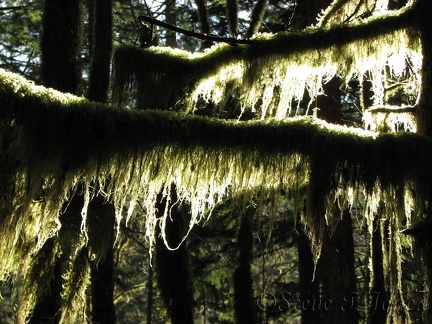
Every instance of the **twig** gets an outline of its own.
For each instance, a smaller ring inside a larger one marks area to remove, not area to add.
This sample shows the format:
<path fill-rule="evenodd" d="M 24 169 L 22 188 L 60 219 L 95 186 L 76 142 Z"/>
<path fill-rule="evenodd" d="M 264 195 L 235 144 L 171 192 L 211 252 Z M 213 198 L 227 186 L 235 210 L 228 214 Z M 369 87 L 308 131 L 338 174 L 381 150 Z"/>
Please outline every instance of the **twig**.
<path fill-rule="evenodd" d="M 214 35 L 198 33 L 193 31 L 186 30 L 170 24 L 161 21 L 148 16 L 142 15 L 136 19 L 143 24 L 148 23 L 162 27 L 199 39 L 212 41 L 219 42 L 223 42 L 231 44 L 252 44 L 253 42 L 252 40 L 244 39 L 239 39 L 227 37 L 221 37 Z"/>

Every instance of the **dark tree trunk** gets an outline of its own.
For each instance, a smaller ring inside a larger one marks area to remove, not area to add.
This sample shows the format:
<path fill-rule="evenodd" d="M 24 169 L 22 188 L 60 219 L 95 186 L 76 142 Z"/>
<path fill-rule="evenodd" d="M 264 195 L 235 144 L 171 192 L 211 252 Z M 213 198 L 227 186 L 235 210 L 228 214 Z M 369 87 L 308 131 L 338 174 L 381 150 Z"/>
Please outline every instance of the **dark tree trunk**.
<path fill-rule="evenodd" d="M 206 0 L 195 0 L 196 5 L 198 10 L 198 18 L 200 23 L 201 31 L 202 34 L 209 34 L 210 32 L 210 27 L 207 9 L 206 6 Z M 203 49 L 211 47 L 213 43 L 214 42 L 206 40 L 202 42 L 201 48 Z"/>
<path fill-rule="evenodd" d="M 53 271 L 52 271 L 53 275 L 49 283 L 49 289 L 47 289 L 45 295 L 38 300 L 29 322 L 31 324 L 58 323 L 60 315 L 62 286 L 63 282 L 62 273 L 63 258 L 59 258 L 51 254 L 55 253 L 57 241 L 54 237 L 47 240 L 39 253 L 46 254 L 53 258 L 56 258 Z"/>
<path fill-rule="evenodd" d="M 414 238 L 414 250 L 421 261 L 421 266 L 423 274 L 423 284 L 424 286 L 422 290 L 423 294 L 422 311 L 422 317 L 423 323 L 432 323 L 432 290 L 432 255 L 430 252 L 432 249 L 432 223 L 430 215 L 427 220 L 419 223 L 413 228 L 404 230 L 402 234 L 408 235 Z"/>
<path fill-rule="evenodd" d="M 165 19 L 166 23 L 176 26 L 176 17 L 175 6 L 176 2 L 172 0 L 165 0 Z M 168 29 L 166 31 L 166 46 L 176 48 L 178 47 L 176 37 L 176 32 Z"/>
<path fill-rule="evenodd" d="M 420 30 L 422 50 L 423 57 L 421 75 L 422 74 L 420 97 L 416 115 L 417 120 L 418 132 L 429 137 L 432 137 L 432 47 L 432 21 L 430 14 L 432 11 L 432 1 L 428 0 L 417 0 L 415 3 L 418 17 L 417 21 Z M 424 278 L 423 319 L 423 323 L 430 323 L 432 319 L 432 231 L 429 224 L 425 224 L 423 230 L 425 233 L 422 238 L 416 238 L 419 242 L 418 246 L 420 255 L 422 255 L 422 259 L 425 279 Z"/>
<path fill-rule="evenodd" d="M 321 255 L 317 267 L 317 278 L 321 284 L 322 294 L 318 304 L 313 309 L 319 308 L 321 315 L 321 323 L 358 323 L 356 287 L 356 278 L 354 264 L 354 247 L 352 231 L 352 222 L 350 212 L 345 210 L 342 218 L 337 225 L 334 233 L 330 233 L 329 228 L 325 228 Z M 317 105 L 320 110 L 317 113 L 318 117 L 333 123 L 340 123 L 342 119 L 341 106 L 340 79 L 334 78 L 323 86 L 325 96 L 317 96 Z M 324 211 L 320 211 L 318 215 L 321 215 Z"/>
<path fill-rule="evenodd" d="M 169 250 L 162 239 L 159 234 L 156 243 L 156 254 L 157 280 L 161 295 L 170 317 L 173 324 L 186 324 L 193 323 L 193 291 L 191 273 L 189 262 L 189 255 L 185 241 L 179 246 L 178 246 L 186 233 L 189 223 L 189 218 L 186 206 L 177 204 L 167 207 L 170 214 L 167 219 L 165 230 L 167 242 L 170 248 L 179 247 L 174 250 Z M 165 203 L 163 202 L 157 205 L 158 211 L 163 214 L 165 207 Z M 176 197 L 172 197 L 171 202 L 177 202 Z M 176 191 L 173 188 L 172 192 Z"/>
<path fill-rule="evenodd" d="M 54 88 L 60 91 L 74 93 L 78 92 L 81 79 L 81 70 L 79 62 L 81 47 L 82 19 L 82 0 L 66 0 L 62 1 L 46 0 L 43 15 L 43 31 L 41 41 L 41 79 L 45 86 Z M 46 253 L 53 254 L 55 250 L 60 249 L 55 255 L 53 274 L 45 295 L 36 302 L 35 308 L 29 322 L 34 324 L 47 323 L 57 323 L 60 318 L 60 310 L 62 303 L 61 295 L 63 282 L 62 274 L 67 260 L 66 256 L 70 247 L 79 234 L 76 230 L 79 226 L 74 215 L 76 204 L 72 202 L 70 207 L 60 218 L 62 225 L 59 235 L 48 239 L 43 248 Z M 71 240 L 68 247 L 59 239 L 64 232 Z"/>
<path fill-rule="evenodd" d="M 90 247 L 95 247 L 100 251 L 91 251 L 97 253 L 97 258 L 91 265 L 91 307 L 92 321 L 96 323 L 115 323 L 115 309 L 113 301 L 114 285 L 113 273 L 114 271 L 114 251 L 113 247 L 114 241 L 114 209 L 111 205 L 107 204 L 100 198 L 93 200 L 91 206 L 94 221 L 90 229 L 91 237 L 98 240 L 102 237 L 99 234 L 106 236 L 105 244 L 99 244 L 102 242 L 94 242 L 91 238 Z M 92 55 L 89 80 L 88 99 L 103 103 L 107 103 L 110 74 L 110 67 L 112 47 L 112 8 L 113 4 L 112 0 L 94 0 L 94 46 L 91 51 Z M 105 228 L 104 232 L 95 234 L 95 228 Z M 103 245 L 102 249 L 99 248 Z"/>
<path fill-rule="evenodd" d="M 74 93 L 78 92 L 81 79 L 81 70 L 79 60 L 81 48 L 82 20 L 82 0 L 65 0 L 61 1 L 55 0 L 46 0 L 43 15 L 43 31 L 41 41 L 41 53 L 42 57 L 41 64 L 41 74 L 42 80 L 45 86 L 54 88 L 60 91 Z"/>
<path fill-rule="evenodd" d="M 114 256 L 114 242 L 115 234 L 114 230 L 115 224 L 115 211 L 113 205 L 106 203 L 102 197 L 96 196 L 90 203 L 88 210 L 88 221 L 87 219 L 89 239 L 88 244 L 89 252 L 95 257 L 91 264 L 91 318 L 94 323 L 103 323 L 110 324 L 116 322 L 115 308 L 113 300 L 114 290 L 114 269 L 115 265 Z"/>
<path fill-rule="evenodd" d="M 339 222 L 334 232 L 331 236 L 328 231 L 324 238 L 322 254 L 318 264 L 318 273 L 322 288 L 322 295 L 320 307 L 322 324 L 347 323 L 353 324 L 358 322 L 356 284 L 356 278 L 354 264 L 354 246 L 352 234 L 352 222 L 350 212 L 346 209 L 343 213 L 343 218 Z"/>
<path fill-rule="evenodd" d="M 247 33 L 247 38 L 251 38 L 254 34 L 258 32 L 260 27 L 261 27 L 262 23 L 268 3 L 268 0 L 258 0 L 252 12 L 252 15 L 250 24 Z"/>
<path fill-rule="evenodd" d="M 86 0 L 86 4 L 88 13 L 87 29 L 88 55 L 88 59 L 90 62 L 92 58 L 94 53 L 94 49 L 95 45 L 94 44 L 95 32 L 96 10 L 95 0 Z"/>
<path fill-rule="evenodd" d="M 113 301 L 114 282 L 113 278 L 114 266 L 114 258 L 113 248 L 110 248 L 106 253 L 105 257 L 101 261 L 96 264 L 92 264 L 91 271 L 91 301 L 92 321 L 95 323 L 116 323 L 115 308 Z"/>
<path fill-rule="evenodd" d="M 319 109 L 317 116 L 322 119 L 330 123 L 340 123 L 342 119 L 341 102 L 341 93 L 340 89 L 341 81 L 339 78 L 335 77 L 328 82 L 323 85 L 323 90 L 325 94 L 317 97 L 317 106 Z"/>
<path fill-rule="evenodd" d="M 360 99 L 363 112 L 373 105 L 373 98 L 372 100 L 373 94 L 372 87 L 372 83 L 369 79 L 369 73 L 365 74 L 367 75 L 363 75 L 361 82 L 361 97 Z"/>
<path fill-rule="evenodd" d="M 89 213 L 91 213 L 89 232 L 90 233 L 89 244 L 92 253 L 96 255 L 96 260 L 91 263 L 91 311 L 92 321 L 96 323 L 115 323 L 115 307 L 113 302 L 114 284 L 113 274 L 114 270 L 114 234 L 115 212 L 113 206 L 107 203 L 100 197 L 96 197 L 91 203 L 89 207 Z M 94 30 L 94 44 L 90 70 L 88 96 L 90 100 L 103 103 L 107 103 L 110 74 L 110 67 L 112 47 L 112 20 L 113 0 L 94 0 L 94 28 L 89 28 Z"/>
<path fill-rule="evenodd" d="M 420 97 L 416 117 L 417 115 L 418 132 L 427 136 L 432 137 L 432 90 L 431 92 L 432 84 L 432 20 L 429 15 L 432 11 L 432 1 L 428 0 L 417 0 L 416 4 L 418 16 L 418 22 L 420 30 L 423 59 L 421 74 L 422 75 Z"/>
<path fill-rule="evenodd" d="M 369 294 L 371 302 L 369 306 L 367 317 L 369 323 L 376 324 L 385 323 L 387 316 L 386 307 L 383 307 L 388 297 L 388 294 L 385 283 L 383 260 L 383 234 L 387 227 L 385 221 L 381 222 L 378 216 L 374 220 L 374 230 L 372 234 L 372 267 L 370 291 Z"/>
<path fill-rule="evenodd" d="M 112 14 L 113 0 L 95 0 L 95 6 L 94 41 L 93 54 L 91 60 L 91 65 L 89 79 L 88 99 L 103 103 L 107 103 L 110 75 L 110 68 L 112 48 Z"/>
<path fill-rule="evenodd" d="M 432 226 L 430 222 L 421 224 L 419 232 L 414 234 L 416 246 L 419 250 L 421 257 L 423 274 L 424 276 L 424 286 L 423 291 L 424 295 L 423 302 L 423 311 L 422 315 L 423 323 L 432 323 L 432 256 L 431 249 L 432 251 Z"/>
<path fill-rule="evenodd" d="M 228 22 L 229 24 L 230 30 L 232 37 L 237 37 L 238 33 L 238 0 L 227 0 L 227 4 L 226 6 Z"/>
<path fill-rule="evenodd" d="M 255 309 L 256 304 L 253 295 L 253 283 L 251 269 L 251 264 L 253 256 L 253 240 L 251 224 L 251 220 L 254 210 L 249 211 L 242 218 L 237 240 L 239 252 L 238 266 L 234 273 L 234 306 L 236 321 L 239 324 L 243 324 L 256 323 L 256 313 Z"/>
<path fill-rule="evenodd" d="M 303 324 L 321 324 L 321 319 L 320 312 L 312 308 L 311 306 L 314 301 L 319 299 L 319 285 L 318 280 L 314 280 L 314 264 L 313 257 L 310 246 L 310 241 L 300 223 L 297 223 L 298 243 L 299 280 L 300 288 L 300 293 L 299 298 L 301 310 L 301 318 Z"/>

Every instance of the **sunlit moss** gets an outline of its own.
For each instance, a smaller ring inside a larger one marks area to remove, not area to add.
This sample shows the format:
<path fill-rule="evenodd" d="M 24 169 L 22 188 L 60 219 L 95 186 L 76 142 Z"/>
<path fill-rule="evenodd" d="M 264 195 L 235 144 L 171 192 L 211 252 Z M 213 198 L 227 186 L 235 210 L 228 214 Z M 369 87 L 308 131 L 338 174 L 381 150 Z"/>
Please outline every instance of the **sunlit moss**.
<path fill-rule="evenodd" d="M 182 51 L 166 49 L 144 49 L 129 47 L 121 47 L 116 50 L 114 58 L 114 93 L 117 103 L 121 103 L 128 94 L 127 89 L 135 88 L 138 109 L 174 109 L 189 112 L 196 110 L 200 99 L 210 102 L 220 109 L 225 109 L 227 103 L 233 96 L 239 99 L 242 111 L 250 109 L 257 112 L 261 118 L 274 117 L 282 118 L 297 113 L 298 105 L 307 91 L 311 103 L 317 95 L 322 94 L 322 85 L 337 75 L 347 82 L 353 77 L 362 76 L 366 71 L 370 71 L 375 93 L 375 104 L 382 104 L 382 76 L 385 69 L 395 76 L 402 76 L 408 61 L 413 62 L 421 62 L 419 35 L 410 29 L 409 22 L 413 15 L 409 8 L 399 12 L 376 17 L 346 25 L 339 25 L 329 28 L 311 28 L 302 32 L 288 32 L 270 36 L 256 36 L 253 44 L 236 46 L 218 45 L 204 53 L 190 54 Z M 413 71 L 419 71 L 420 65 L 412 65 Z"/>
<path fill-rule="evenodd" d="M 402 131 L 417 132 L 417 125 L 415 115 L 415 111 L 414 107 L 408 106 L 404 107 L 382 106 L 383 107 L 376 106 L 371 108 L 364 112 L 363 118 L 366 129 L 373 131 L 386 132 L 395 132 Z"/>
<path fill-rule="evenodd" d="M 378 215 L 379 203 L 385 201 L 385 210 L 379 216 L 392 222 L 391 240 L 396 243 L 386 255 L 386 265 L 395 270 L 390 273 L 395 298 L 400 296 L 400 230 L 424 214 L 431 199 L 432 163 L 432 140 L 415 134 L 380 134 L 328 124 L 311 117 L 285 119 L 306 88 L 312 98 L 321 92 L 322 83 L 336 74 L 346 79 L 367 70 L 378 71 L 388 64 L 396 75 L 408 55 L 418 60 L 418 35 L 406 28 L 411 14 L 407 9 L 398 16 L 373 18 L 368 24 L 358 23 L 348 26 L 257 38 L 251 46 L 218 46 L 201 55 L 163 49 L 146 50 L 124 46 L 116 51 L 114 77 L 116 86 L 113 92 L 118 103 L 124 101 L 131 85 L 137 85 L 137 103 L 140 108 L 193 111 L 198 100 L 212 101 L 223 109 L 230 96 L 237 96 L 245 109 L 256 109 L 264 121 L 237 122 L 158 111 L 135 111 L 106 106 L 37 86 L 13 74 L 0 71 L 0 102 L 1 180 L 5 180 L 0 186 L 0 278 L 4 279 L 21 271 L 25 275 L 16 279 L 22 290 L 21 309 L 25 320 L 40 291 L 30 291 L 37 273 L 43 273 L 45 280 L 49 274 L 39 268 L 45 243 L 67 225 L 67 220 L 59 221 L 65 204 L 76 193 L 84 194 L 81 229 L 83 233 L 68 255 L 70 262 L 63 294 L 63 316 L 74 316 L 82 305 L 71 302 L 74 296 L 83 296 L 88 280 L 88 266 L 81 250 L 91 222 L 86 211 L 90 200 L 98 194 L 115 205 L 117 230 L 121 220 L 132 215 L 134 205 L 139 202 L 146 212 L 146 233 L 150 245 L 154 244 L 157 222 L 155 207 L 158 194 L 169 197 L 171 188 L 175 186 L 178 199 L 187 202 L 191 208 L 190 228 L 207 216 L 207 212 L 228 195 L 241 208 L 253 201 L 260 205 L 269 194 L 274 197 L 283 192 L 294 199 L 299 218 L 310 237 L 315 261 L 319 258 L 326 226 L 333 230 L 341 216 L 341 210 L 365 201 L 365 216 L 369 226 Z M 170 217 L 168 208 L 161 217 Z M 411 190 L 416 192 L 415 202 L 410 194 Z"/>
<path fill-rule="evenodd" d="M 334 0 L 320 15 L 318 22 L 318 26 L 328 26 L 332 24 L 337 24 L 344 23 L 356 19 L 361 19 L 373 15 L 381 14 L 385 13 L 388 8 L 388 0 L 362 0 L 354 2 L 347 0 Z"/>
<path fill-rule="evenodd" d="M 343 207 L 352 205 L 359 192 L 368 195 L 371 218 L 376 212 L 374 200 L 382 198 L 381 191 L 391 193 L 394 188 L 403 188 L 408 180 L 427 201 L 430 196 L 431 171 L 426 166 L 431 164 L 432 141 L 414 134 L 383 135 L 327 124 L 310 117 L 243 123 L 154 111 L 131 111 L 103 106 L 74 97 L 57 97 L 57 93 L 39 87 L 35 92 L 32 85 L 17 76 L 2 72 L 0 82 L 1 117 L 12 121 L 18 132 L 4 153 L 16 156 L 18 166 L 15 173 L 14 208 L 10 214 L 2 215 L 1 236 L 2 256 L 0 260 L 3 277 L 16 268 L 22 255 L 41 247 L 46 240 L 58 231 L 60 208 L 81 182 L 90 199 L 102 188 L 105 198 L 114 202 L 118 222 L 125 216 L 124 207 L 133 206 L 133 202 L 140 201 L 147 210 L 147 233 L 149 241 L 153 245 L 156 222 L 155 209 L 156 196 L 161 192 L 168 197 L 172 183 L 176 185 L 178 198 L 190 203 L 192 216 L 191 226 L 201 220 L 205 212 L 228 195 L 248 200 L 269 192 L 287 192 L 300 202 L 307 201 L 306 212 L 301 218 L 313 240 L 315 257 L 319 258 L 324 225 L 336 226 L 337 218 L 335 203 Z M 34 197 L 39 197 L 38 208 L 34 208 Z M 83 230 L 89 225 L 84 221 Z"/>

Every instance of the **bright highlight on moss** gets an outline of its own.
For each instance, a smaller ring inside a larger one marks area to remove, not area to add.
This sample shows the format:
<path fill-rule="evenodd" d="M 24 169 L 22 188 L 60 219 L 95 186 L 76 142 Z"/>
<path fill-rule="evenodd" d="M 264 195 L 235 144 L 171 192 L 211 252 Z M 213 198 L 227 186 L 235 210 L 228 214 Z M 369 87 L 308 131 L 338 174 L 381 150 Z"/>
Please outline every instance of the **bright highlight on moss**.
<path fill-rule="evenodd" d="M 336 76 L 347 82 L 354 77 L 361 78 L 367 71 L 370 75 L 375 95 L 373 102 L 377 105 L 383 104 L 383 77 L 386 71 L 395 77 L 404 76 L 408 62 L 412 71 L 418 76 L 421 66 L 420 41 L 408 24 L 413 12 L 409 8 L 401 10 L 398 14 L 375 16 L 366 21 L 328 28 L 311 28 L 300 33 L 288 32 L 270 36 L 257 36 L 254 44 L 234 47 L 229 45 L 217 45 L 205 53 L 193 54 L 167 48 L 143 49 L 132 47 L 121 47 L 116 50 L 114 61 L 114 93 L 115 101 L 120 104 L 135 93 L 137 106 L 141 109 L 173 109 L 192 112 L 199 108 L 199 101 L 203 100 L 215 105 L 217 111 L 224 110 L 232 98 L 236 98 L 241 106 L 241 112 L 248 110 L 256 111 L 261 119 L 275 117 L 282 118 L 298 114 L 298 109 L 306 91 L 311 104 L 318 95 L 323 93 L 322 85 Z M 127 89 L 135 89 L 132 93 Z"/>
<path fill-rule="evenodd" d="M 430 201 L 431 193 L 432 170 L 424 167 L 432 163 L 432 140 L 414 134 L 384 135 L 328 124 L 311 117 L 249 122 L 227 121 L 168 112 L 127 110 L 105 106 L 36 86 L 18 76 L 0 71 L 0 135 L 2 152 L 1 157 L 0 274 L 3 279 L 18 272 L 33 269 L 31 273 L 37 275 L 37 256 L 48 239 L 66 225 L 61 223 L 60 217 L 72 195 L 81 193 L 90 199 L 96 195 L 102 195 L 116 207 L 117 228 L 122 219 L 129 217 L 135 203 L 140 202 L 145 208 L 147 238 L 152 246 L 158 221 L 155 210 L 157 196 L 161 193 L 168 198 L 173 184 L 176 188 L 178 199 L 191 205 L 191 227 L 207 216 L 206 212 L 225 197 L 232 196 L 234 203 L 242 205 L 255 201 L 262 202 L 261 197 L 271 194 L 275 197 L 283 192 L 295 198 L 295 204 L 301 220 L 310 236 L 315 260 L 319 259 L 325 226 L 335 227 L 340 217 L 340 210 L 355 205 L 358 198 L 367 201 L 366 217 L 370 225 L 377 214 L 379 201 L 384 201 L 388 212 L 380 217 L 387 217 L 392 222 L 408 214 L 414 223 L 426 210 L 427 204 L 421 205 L 404 194 L 415 190 L 418 198 L 425 202 Z M 81 294 L 87 281 L 86 274 L 74 279 L 79 285 L 78 289 L 67 288 L 65 301 L 70 300 L 70 294 Z M 85 218 L 88 201 L 84 199 L 82 229 L 88 232 L 90 221 Z M 395 239 L 400 235 L 398 230 L 410 224 L 398 222 L 393 234 Z M 24 290 L 31 291 L 32 277 L 23 280 Z M 71 266 L 81 260 L 77 251 L 73 250 Z M 23 313 L 31 311 L 32 306 L 25 303 Z M 169 215 L 169 210 L 165 210 L 161 224 Z M 76 237 L 80 237 L 80 227 L 76 226 Z"/>
<path fill-rule="evenodd" d="M 203 54 L 195 54 L 158 48 L 145 50 L 131 47 L 121 47 L 115 52 L 113 93 L 116 103 L 126 102 L 133 94 L 135 101 L 128 104 L 144 109 L 176 110 L 181 112 L 139 111 L 106 106 L 35 85 L 13 74 L 0 70 L 0 280 L 12 276 L 17 284 L 18 319 L 25 322 L 52 275 L 41 260 L 51 269 L 58 253 L 69 261 L 62 297 L 63 304 L 61 318 L 73 318 L 84 308 L 73 300 L 85 301 L 85 292 L 89 279 L 89 263 L 82 249 L 91 239 L 92 214 L 87 212 L 90 201 L 97 195 L 114 204 L 118 236 L 121 221 L 127 221 L 137 203 L 144 206 L 147 238 L 151 247 L 155 241 L 156 226 L 163 226 L 170 212 L 167 207 L 159 220 L 155 209 L 160 195 L 168 200 L 173 187 L 179 200 L 189 204 L 191 215 L 190 228 L 209 216 L 207 212 L 226 197 L 243 207 L 251 203 L 263 204 L 263 197 L 274 197 L 275 203 L 281 193 L 293 197 L 296 213 L 310 237 L 315 263 L 320 256 L 326 226 L 334 229 L 344 209 L 362 205 L 370 233 L 374 230 L 373 221 L 378 216 L 390 222 L 389 240 L 396 243 L 386 252 L 393 298 L 403 299 L 401 283 L 401 230 L 421 221 L 431 201 L 432 163 L 432 140 L 415 134 L 382 134 L 328 124 L 312 117 L 286 118 L 297 114 L 297 108 L 306 90 L 311 100 L 321 93 L 323 83 L 337 75 L 346 81 L 369 70 L 372 76 L 376 104 L 381 104 L 380 90 L 384 68 L 397 77 L 402 74 L 408 61 L 417 74 L 421 63 L 418 35 L 409 27 L 414 13 L 408 8 L 388 16 L 374 17 L 367 21 L 324 29 L 310 29 L 302 33 L 288 33 L 271 36 L 259 36 L 251 46 L 218 46 Z M 234 97 L 241 106 L 241 112 L 254 109 L 262 121 L 241 122 L 199 117 L 188 114 L 200 108 L 202 101 L 214 103 L 216 113 L 225 109 Z M 83 195 L 79 224 L 68 214 L 72 196 Z M 67 251 L 58 251 L 58 247 L 49 248 L 49 237 L 71 240 Z"/>

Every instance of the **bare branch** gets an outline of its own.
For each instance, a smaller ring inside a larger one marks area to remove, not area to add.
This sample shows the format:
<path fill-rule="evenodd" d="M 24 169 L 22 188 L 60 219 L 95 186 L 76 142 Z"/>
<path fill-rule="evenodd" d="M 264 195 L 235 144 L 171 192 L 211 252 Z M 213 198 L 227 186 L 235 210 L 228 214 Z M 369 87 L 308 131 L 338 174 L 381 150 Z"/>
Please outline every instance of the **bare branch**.
<path fill-rule="evenodd" d="M 181 33 L 185 35 L 204 40 L 218 42 L 222 42 L 232 44 L 252 44 L 254 41 L 244 39 L 240 39 L 225 37 L 221 37 L 214 35 L 198 33 L 193 31 L 186 30 L 178 27 L 147 16 L 140 16 L 136 19 L 143 24 L 148 23 L 156 25 L 162 27 Z"/>

